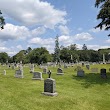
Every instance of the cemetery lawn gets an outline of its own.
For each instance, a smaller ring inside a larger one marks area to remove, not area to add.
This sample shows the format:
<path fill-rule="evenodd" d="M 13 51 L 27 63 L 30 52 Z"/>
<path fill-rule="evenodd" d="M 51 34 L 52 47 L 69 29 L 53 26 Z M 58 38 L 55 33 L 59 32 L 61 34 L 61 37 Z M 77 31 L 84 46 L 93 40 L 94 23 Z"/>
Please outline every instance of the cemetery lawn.
<path fill-rule="evenodd" d="M 56 80 L 56 89 L 58 93 L 58 96 L 54 97 L 48 96 L 41 94 L 44 90 L 44 81 L 34 80 L 32 80 L 32 73 L 29 73 L 29 69 L 28 67 L 24 67 L 24 79 L 14 78 L 15 70 L 8 68 L 4 66 L 0 66 L 0 110 L 110 110 L 110 74 L 109 72 L 110 64 L 103 64 L 99 65 L 91 65 L 90 68 L 94 67 L 98 67 L 99 71 L 99 72 L 94 74 L 92 73 L 84 67 L 82 68 L 86 71 L 86 76 L 84 77 L 76 77 L 76 71 L 73 70 L 77 67 L 75 67 L 63 68 L 64 74 L 65 75 L 56 75 L 57 67 L 55 68 L 51 67 L 48 69 L 51 69 L 52 73 L 52 78 Z M 100 68 L 106 68 L 107 70 L 107 74 L 108 78 L 106 79 L 101 79 L 99 74 L 100 70 Z M 2 74 L 4 69 L 6 69 L 7 74 L 6 75 L 6 76 Z M 45 79 L 49 76 L 47 74 L 43 74 L 43 78 Z M 36 66 L 35 71 L 39 71 L 42 72 L 42 69 L 37 68 Z"/>

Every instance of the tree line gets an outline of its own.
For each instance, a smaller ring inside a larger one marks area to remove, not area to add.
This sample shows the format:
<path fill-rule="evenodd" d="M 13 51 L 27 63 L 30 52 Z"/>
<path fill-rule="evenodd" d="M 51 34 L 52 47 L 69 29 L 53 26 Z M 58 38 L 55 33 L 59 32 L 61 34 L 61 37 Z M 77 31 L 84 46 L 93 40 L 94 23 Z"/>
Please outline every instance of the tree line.
<path fill-rule="evenodd" d="M 60 47 L 60 51 L 59 55 L 60 61 L 68 63 L 73 62 L 75 63 L 77 61 L 85 61 L 94 62 L 98 62 L 102 61 L 103 57 L 103 53 L 105 55 L 105 59 L 107 62 L 110 58 L 110 48 L 104 49 L 100 49 L 96 51 L 97 50 L 87 49 L 87 46 L 84 44 L 81 50 L 78 49 L 76 44 L 73 44 L 67 47 L 61 46 Z M 55 52 L 51 54 L 49 52 L 45 47 L 31 49 L 31 47 L 27 47 L 29 48 L 27 50 L 23 50 L 19 51 L 16 55 L 10 57 L 6 52 L 1 52 L 0 55 L 0 63 L 12 63 L 14 62 L 19 63 L 21 60 L 24 64 L 27 63 L 33 63 L 40 64 L 50 62 L 56 62 L 56 57 Z"/>

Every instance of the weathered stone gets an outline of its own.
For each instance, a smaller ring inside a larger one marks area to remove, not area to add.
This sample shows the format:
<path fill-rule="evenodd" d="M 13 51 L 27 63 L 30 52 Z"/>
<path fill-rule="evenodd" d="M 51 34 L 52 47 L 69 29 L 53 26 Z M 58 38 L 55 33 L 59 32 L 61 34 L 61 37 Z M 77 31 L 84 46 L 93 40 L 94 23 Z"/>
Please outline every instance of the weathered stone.
<path fill-rule="evenodd" d="M 31 79 L 39 80 L 43 80 L 42 75 L 42 73 L 40 72 L 33 72 L 33 78 Z"/>
<path fill-rule="evenodd" d="M 21 70 L 16 70 L 15 75 L 16 78 L 23 78 L 23 71 Z"/>
<path fill-rule="evenodd" d="M 64 74 L 62 69 L 60 68 L 58 68 L 57 71 L 57 75 L 63 75 Z"/>

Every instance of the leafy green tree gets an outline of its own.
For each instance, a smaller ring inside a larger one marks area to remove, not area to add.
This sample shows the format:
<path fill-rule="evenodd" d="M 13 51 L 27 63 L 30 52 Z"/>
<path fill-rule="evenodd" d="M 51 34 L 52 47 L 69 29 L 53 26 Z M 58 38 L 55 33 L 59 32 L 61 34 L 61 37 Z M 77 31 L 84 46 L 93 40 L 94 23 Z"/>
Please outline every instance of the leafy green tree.
<path fill-rule="evenodd" d="M 102 29 L 104 25 L 105 29 L 105 30 L 109 30 L 110 28 L 110 0 L 96 0 L 95 4 L 95 8 L 96 6 L 98 8 L 100 5 L 100 10 L 97 16 L 97 19 L 100 19 L 102 21 L 94 28 L 98 28 Z M 109 37 L 110 35 L 110 34 L 108 35 Z"/>
<path fill-rule="evenodd" d="M 47 52 L 47 49 L 43 47 L 39 48 L 36 48 L 31 51 L 27 56 L 27 57 L 29 60 L 29 62 L 34 63 L 38 63 L 39 64 L 43 63 L 47 63 L 47 62 L 52 60 L 51 55 L 50 55 L 48 50 Z"/>
<path fill-rule="evenodd" d="M 0 9 L 0 25 L 1 29 L 4 29 L 5 22 L 5 18 L 4 20 L 3 16 L 1 16 L 2 13 Z"/>
<path fill-rule="evenodd" d="M 72 45 L 68 46 L 68 49 L 71 50 L 77 50 L 77 45 L 75 44 L 70 44 Z"/>
<path fill-rule="evenodd" d="M 60 57 L 62 61 L 67 62 L 69 63 L 71 59 L 71 57 L 70 50 L 67 48 L 65 47 L 61 49 L 60 53 Z"/>
<path fill-rule="evenodd" d="M 25 50 L 25 54 L 27 54 L 31 52 L 32 51 L 31 47 L 28 47 L 26 51 Z"/>
<path fill-rule="evenodd" d="M 8 54 L 5 52 L 1 52 L 0 55 L 0 62 L 2 63 L 6 63 L 9 58 Z"/>
<path fill-rule="evenodd" d="M 26 63 L 24 62 L 25 54 L 25 50 L 21 50 L 21 51 L 17 53 L 17 54 L 13 56 L 13 60 L 14 62 L 18 62 L 23 61 L 21 62 Z"/>

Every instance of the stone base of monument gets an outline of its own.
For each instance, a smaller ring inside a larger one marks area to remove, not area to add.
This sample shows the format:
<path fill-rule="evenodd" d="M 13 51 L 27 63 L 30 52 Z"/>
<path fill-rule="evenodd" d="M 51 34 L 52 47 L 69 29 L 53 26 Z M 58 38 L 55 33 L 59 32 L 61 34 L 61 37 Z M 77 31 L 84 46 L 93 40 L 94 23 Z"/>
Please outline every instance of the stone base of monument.
<path fill-rule="evenodd" d="M 32 80 L 45 80 L 42 78 L 32 78 Z"/>
<path fill-rule="evenodd" d="M 57 92 L 53 93 L 47 92 L 42 92 L 42 94 L 49 96 L 57 96 L 59 94 Z"/>
<path fill-rule="evenodd" d="M 64 73 L 57 73 L 57 75 L 64 75 Z"/>
<path fill-rule="evenodd" d="M 19 75 L 15 75 L 16 78 L 24 78 L 24 76 Z"/>

